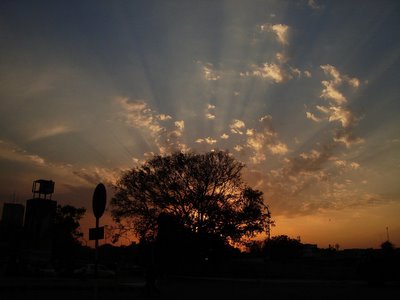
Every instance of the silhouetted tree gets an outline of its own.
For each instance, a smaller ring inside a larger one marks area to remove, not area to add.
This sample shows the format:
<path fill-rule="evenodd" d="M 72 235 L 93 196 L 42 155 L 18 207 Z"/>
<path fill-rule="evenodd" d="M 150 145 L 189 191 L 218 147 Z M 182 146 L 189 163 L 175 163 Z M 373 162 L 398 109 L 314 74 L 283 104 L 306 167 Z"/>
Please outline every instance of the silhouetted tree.
<path fill-rule="evenodd" d="M 266 242 L 265 246 L 265 250 L 266 254 L 270 256 L 271 259 L 282 260 L 286 260 L 300 257 L 302 249 L 302 243 L 297 239 L 293 239 L 285 235 L 278 235 L 280 236 L 275 236 Z"/>
<path fill-rule="evenodd" d="M 70 260 L 73 259 L 82 243 L 78 240 L 84 235 L 80 230 L 80 220 L 84 215 L 86 211 L 84 207 L 79 208 L 69 205 L 63 205 L 65 206 L 58 205 L 56 212 L 54 229 L 53 234 L 54 234 L 53 245 L 54 258 L 65 264 L 69 263 Z"/>
<path fill-rule="evenodd" d="M 197 234 L 207 234 L 220 237 L 224 241 L 240 241 L 244 237 L 250 237 L 265 230 L 267 223 L 267 208 L 263 202 L 262 192 L 251 188 L 242 181 L 241 172 L 244 166 L 226 151 L 216 151 L 203 154 L 187 153 L 175 153 L 165 156 L 155 156 L 142 165 L 124 173 L 115 186 L 115 195 L 111 202 L 112 208 L 112 215 L 121 230 L 133 230 L 141 239 L 150 240 L 155 237 L 157 230 L 157 219 L 162 212 L 172 217 L 185 229 Z"/>

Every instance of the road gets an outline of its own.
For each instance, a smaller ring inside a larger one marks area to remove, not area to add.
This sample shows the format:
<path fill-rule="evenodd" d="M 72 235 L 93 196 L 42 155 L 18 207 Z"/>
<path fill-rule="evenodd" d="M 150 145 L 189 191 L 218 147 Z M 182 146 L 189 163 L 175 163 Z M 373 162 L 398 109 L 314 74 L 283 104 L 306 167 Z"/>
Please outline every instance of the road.
<path fill-rule="evenodd" d="M 144 280 L 137 278 L 128 278 L 116 280 L 99 280 L 97 300 L 142 299 L 154 298 L 163 299 L 233 299 L 297 299 L 336 299 L 400 299 L 400 282 L 390 282 L 383 286 L 370 286 L 366 283 L 361 281 L 330 281 L 308 280 L 272 280 L 213 278 L 203 278 L 176 277 L 165 279 L 159 283 L 159 293 L 154 290 L 150 296 L 146 292 Z M 1 278 L 0 289 L 0 300 L 17 300 L 21 299 L 28 300 L 63 300 L 96 299 L 96 285 L 94 280 L 61 279 L 55 278 L 50 279 L 14 278 Z"/>

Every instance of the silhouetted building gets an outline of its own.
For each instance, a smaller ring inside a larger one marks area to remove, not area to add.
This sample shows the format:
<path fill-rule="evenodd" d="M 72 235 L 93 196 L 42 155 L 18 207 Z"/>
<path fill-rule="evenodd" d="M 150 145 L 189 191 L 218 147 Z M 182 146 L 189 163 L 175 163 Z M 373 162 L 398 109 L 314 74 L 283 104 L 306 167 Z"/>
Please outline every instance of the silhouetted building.
<path fill-rule="evenodd" d="M 26 258 L 31 261 L 49 261 L 51 258 L 52 252 L 53 230 L 57 205 L 57 201 L 50 200 L 54 189 L 54 181 L 38 180 L 33 183 L 32 191 L 33 193 L 33 199 L 27 200 L 24 227 L 26 242 Z M 40 198 L 43 194 L 44 198 Z M 50 199 L 46 199 L 48 195 Z"/>
<path fill-rule="evenodd" d="M 23 238 L 23 227 L 24 207 L 22 204 L 10 203 L 5 203 L 3 207 L 2 219 L 0 225 L 0 269 L 5 270 L 5 267 L 11 263 L 16 261 L 20 254 L 21 246 Z"/>
<path fill-rule="evenodd" d="M 24 211 L 25 209 L 23 205 L 22 204 L 10 203 L 4 203 L 1 224 L 2 222 L 2 227 L 6 229 L 11 228 L 22 228 L 23 226 Z"/>

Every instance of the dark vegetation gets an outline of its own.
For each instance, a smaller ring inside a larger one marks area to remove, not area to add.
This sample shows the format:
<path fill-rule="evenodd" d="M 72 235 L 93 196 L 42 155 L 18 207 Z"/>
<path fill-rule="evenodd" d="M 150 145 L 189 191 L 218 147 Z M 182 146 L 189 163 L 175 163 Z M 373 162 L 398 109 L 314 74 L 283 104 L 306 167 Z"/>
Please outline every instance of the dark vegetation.
<path fill-rule="evenodd" d="M 221 239 L 224 243 L 233 242 L 241 242 L 243 238 L 253 236 L 264 231 L 270 220 L 268 208 L 264 203 L 261 191 L 255 190 L 245 184 L 242 179 L 241 172 L 245 166 L 227 152 L 217 151 L 203 154 L 183 153 L 178 152 L 168 156 L 156 156 L 141 166 L 128 171 L 121 178 L 115 187 L 116 193 L 111 202 L 112 208 L 112 214 L 121 231 L 132 230 L 143 240 L 150 241 L 156 237 L 161 214 L 171 216 L 170 220 L 190 232 L 199 236 L 208 236 Z"/>

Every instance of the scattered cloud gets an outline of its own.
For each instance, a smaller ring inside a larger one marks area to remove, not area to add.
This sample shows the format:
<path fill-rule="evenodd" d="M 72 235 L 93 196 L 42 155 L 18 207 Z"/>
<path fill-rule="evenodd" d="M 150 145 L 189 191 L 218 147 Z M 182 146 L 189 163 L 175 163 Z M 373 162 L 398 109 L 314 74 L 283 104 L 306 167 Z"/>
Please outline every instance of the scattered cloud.
<path fill-rule="evenodd" d="M 320 122 L 323 120 L 320 118 L 316 117 L 313 113 L 309 112 L 306 112 L 306 116 L 308 120 L 309 119 L 315 122 Z"/>
<path fill-rule="evenodd" d="M 323 115 L 322 116 L 318 116 L 308 110 L 306 113 L 306 117 L 315 122 L 320 122 L 323 120 L 327 120 L 330 122 L 339 122 L 341 126 L 334 131 L 333 141 L 343 144 L 347 147 L 362 143 L 364 140 L 354 135 L 353 131 L 359 120 L 359 116 L 358 118 L 349 107 L 345 106 L 349 100 L 341 93 L 339 89 L 343 84 L 347 84 L 351 87 L 356 89 L 359 87 L 360 83 L 359 79 L 341 74 L 336 67 L 328 64 L 320 66 L 324 73 L 330 79 L 321 81 L 323 88 L 320 97 L 328 101 L 328 105 L 316 105 L 316 110 Z"/>
<path fill-rule="evenodd" d="M 219 137 L 222 139 L 228 139 L 229 137 L 229 135 L 225 133 L 224 133 Z"/>
<path fill-rule="evenodd" d="M 328 100 L 332 100 L 334 101 L 338 104 L 343 104 L 347 102 L 347 100 L 343 95 L 343 94 L 336 89 L 336 85 L 334 82 L 328 81 L 322 81 L 322 86 L 323 84 L 324 88 L 321 93 L 320 97 Z"/>
<path fill-rule="evenodd" d="M 288 39 L 289 30 L 289 26 L 284 24 L 263 24 L 259 27 L 261 32 L 273 32 L 276 36 L 277 41 L 282 44 L 285 45 L 289 44 Z"/>
<path fill-rule="evenodd" d="M 210 120 L 214 120 L 216 117 L 216 116 L 210 113 L 206 113 L 206 118 Z"/>
<path fill-rule="evenodd" d="M 183 131 L 185 126 L 184 125 L 184 121 L 182 120 L 178 121 L 176 121 L 174 122 L 175 126 L 180 133 L 180 136 Z"/>
<path fill-rule="evenodd" d="M 350 170 L 357 170 L 359 169 L 361 165 L 359 163 L 355 162 L 348 162 L 344 160 L 335 160 L 334 163 L 337 166 L 341 168 L 344 168 Z"/>
<path fill-rule="evenodd" d="M 288 152 L 288 148 L 286 144 L 280 142 L 276 142 L 278 143 L 270 145 L 269 146 L 270 151 L 274 154 L 286 154 Z"/>
<path fill-rule="evenodd" d="M 247 138 L 244 146 L 250 150 L 252 154 L 251 153 L 250 159 L 252 163 L 257 164 L 261 162 L 266 160 L 266 151 L 268 150 L 274 155 L 279 155 L 287 153 L 288 149 L 287 145 L 280 141 L 279 141 L 277 132 L 275 130 L 272 125 L 272 116 L 267 115 L 260 118 L 257 128 L 251 128 L 246 130 L 246 134 Z"/>
<path fill-rule="evenodd" d="M 214 111 L 216 107 L 215 105 L 209 104 L 208 103 L 205 113 L 206 118 L 210 120 L 214 120 L 216 117 L 214 113 Z"/>
<path fill-rule="evenodd" d="M 341 124 L 343 128 L 347 128 L 353 124 L 358 121 L 358 120 L 350 110 L 346 108 L 340 106 L 336 107 L 332 105 L 329 109 L 329 121 L 331 122 L 335 121 L 339 121 Z"/>
<path fill-rule="evenodd" d="M 188 146 L 180 141 L 180 138 L 184 131 L 185 125 L 183 120 L 179 120 L 173 121 L 172 116 L 157 113 L 150 108 L 148 106 L 145 102 L 140 100 L 136 101 L 131 101 L 127 98 L 118 97 L 114 100 L 122 110 L 119 114 L 127 125 L 138 129 L 147 133 L 151 140 L 157 148 L 157 152 L 161 154 L 169 153 L 178 150 L 183 151 L 187 151 L 189 150 Z M 163 120 L 163 124 L 159 123 Z"/>
<path fill-rule="evenodd" d="M 221 77 L 218 71 L 217 71 L 212 63 L 205 63 L 201 61 L 197 61 L 197 62 L 201 67 L 204 79 L 208 81 L 216 81 L 220 79 L 221 79 Z"/>
<path fill-rule="evenodd" d="M 27 158 L 36 164 L 41 165 L 45 165 L 45 159 L 37 155 L 26 155 Z"/>
<path fill-rule="evenodd" d="M 276 83 L 280 83 L 283 82 L 286 77 L 284 70 L 278 65 L 274 63 L 269 64 L 267 62 L 260 66 L 253 65 L 250 71 L 240 73 L 241 77 L 248 76 L 253 76 L 271 80 Z"/>
<path fill-rule="evenodd" d="M 240 145 L 236 145 L 234 148 L 235 151 L 239 152 L 243 150 L 243 147 Z"/>
<path fill-rule="evenodd" d="M 165 121 L 173 119 L 172 118 L 171 116 L 163 114 L 160 114 L 155 116 L 161 121 Z"/>
<path fill-rule="evenodd" d="M 334 66 L 328 64 L 326 65 L 321 65 L 320 67 L 324 72 L 327 75 L 331 77 L 331 80 L 329 81 L 333 86 L 338 87 L 343 83 L 345 83 L 349 85 L 354 88 L 358 88 L 360 85 L 360 81 L 359 79 L 354 77 L 350 77 L 350 76 L 345 74 L 345 75 L 341 74 Z"/>
<path fill-rule="evenodd" d="M 300 78 L 302 76 L 302 72 L 297 68 L 290 67 L 290 71 L 293 76 Z"/>
<path fill-rule="evenodd" d="M 238 134 L 242 135 L 243 133 L 243 131 L 242 131 L 245 127 L 245 123 L 241 120 L 236 119 L 231 123 L 230 128 L 232 133 Z"/>
<path fill-rule="evenodd" d="M 277 60 L 281 63 L 286 63 L 289 59 L 286 54 L 281 52 L 277 52 L 275 56 Z"/>
<path fill-rule="evenodd" d="M 159 118 L 157 118 L 155 113 L 148 107 L 146 103 L 140 100 L 136 101 L 131 101 L 127 98 L 118 97 L 115 101 L 120 105 L 123 110 L 120 114 L 125 118 L 125 122 L 129 125 L 134 127 L 148 130 L 154 137 L 159 134 L 165 130 L 159 123 Z"/>
<path fill-rule="evenodd" d="M 200 138 L 195 141 L 197 143 L 203 143 L 207 144 L 212 145 L 218 142 L 217 141 L 217 140 L 214 139 L 210 137 L 205 137 L 207 138 Z"/>

